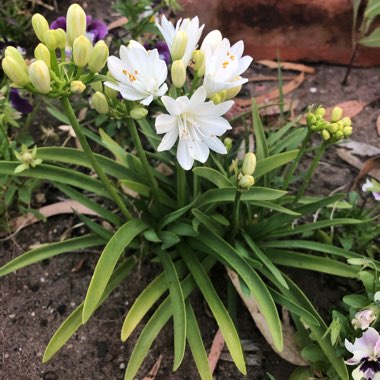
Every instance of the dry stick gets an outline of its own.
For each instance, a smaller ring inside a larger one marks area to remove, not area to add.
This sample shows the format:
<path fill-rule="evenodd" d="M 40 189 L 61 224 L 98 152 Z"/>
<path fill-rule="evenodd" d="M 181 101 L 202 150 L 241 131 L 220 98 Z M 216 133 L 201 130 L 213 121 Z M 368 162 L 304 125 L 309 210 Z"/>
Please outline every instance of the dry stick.
<path fill-rule="evenodd" d="M 346 84 L 347 86 L 347 81 L 353 65 L 354 61 L 356 57 L 357 51 L 358 53 L 359 44 L 357 43 L 356 42 L 355 47 L 352 52 L 349 64 L 344 78 L 341 84 L 345 86 Z"/>

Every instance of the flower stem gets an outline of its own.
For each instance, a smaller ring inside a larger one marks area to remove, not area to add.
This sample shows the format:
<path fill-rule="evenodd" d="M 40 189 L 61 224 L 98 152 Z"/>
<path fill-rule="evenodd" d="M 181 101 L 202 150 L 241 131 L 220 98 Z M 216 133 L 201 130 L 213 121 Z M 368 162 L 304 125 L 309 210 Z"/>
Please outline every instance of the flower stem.
<path fill-rule="evenodd" d="M 149 179 L 149 181 L 152 187 L 152 192 L 157 201 L 159 199 L 158 190 L 158 184 L 155 178 L 143 147 L 134 120 L 130 118 L 127 119 L 128 131 L 129 129 L 134 144 L 136 148 L 144 170 Z"/>
<path fill-rule="evenodd" d="M 287 189 L 288 185 L 294 174 L 299 164 L 300 160 L 304 154 L 309 141 L 310 140 L 311 132 L 309 129 L 308 132 L 304 139 L 296 157 L 291 166 L 284 180 L 283 189 Z"/>
<path fill-rule="evenodd" d="M 233 207 L 233 228 L 231 238 L 232 241 L 235 237 L 239 228 L 239 213 L 240 205 L 241 191 L 237 190 L 236 193 L 234 202 Z"/>
<path fill-rule="evenodd" d="M 132 219 L 132 215 L 130 213 L 114 187 L 107 177 L 102 168 L 99 164 L 95 157 L 78 121 L 76 117 L 70 102 L 67 97 L 61 98 L 61 103 L 79 141 L 82 147 L 84 152 L 89 160 L 94 170 L 97 174 L 99 178 L 106 188 L 114 200 L 121 211 L 127 219 Z"/>
<path fill-rule="evenodd" d="M 185 206 L 186 200 L 186 174 L 183 168 L 177 163 L 177 169 L 176 167 L 177 175 L 177 196 L 178 208 L 183 208 L 181 207 Z"/>
<path fill-rule="evenodd" d="M 304 193 L 316 168 L 328 144 L 324 141 L 319 147 L 313 160 L 306 174 L 302 185 L 299 189 L 293 203 L 296 203 L 298 200 Z"/>

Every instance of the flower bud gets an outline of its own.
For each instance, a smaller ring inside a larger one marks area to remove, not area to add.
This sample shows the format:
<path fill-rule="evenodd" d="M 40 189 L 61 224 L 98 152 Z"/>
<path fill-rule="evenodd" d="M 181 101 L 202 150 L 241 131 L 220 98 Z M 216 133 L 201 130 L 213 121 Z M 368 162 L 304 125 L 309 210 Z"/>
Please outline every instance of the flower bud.
<path fill-rule="evenodd" d="M 340 131 L 338 130 L 334 135 L 335 140 L 337 141 L 343 138 L 344 137 L 343 132 L 344 131 Z"/>
<path fill-rule="evenodd" d="M 222 99 L 220 94 L 218 93 L 216 94 L 215 94 L 209 99 L 216 105 L 222 102 Z"/>
<path fill-rule="evenodd" d="M 96 43 L 91 53 L 90 58 L 88 64 L 89 69 L 92 73 L 96 73 L 101 71 L 105 65 L 109 54 L 109 51 L 107 46 L 104 41 L 101 40 Z"/>
<path fill-rule="evenodd" d="M 32 153 L 28 151 L 25 152 L 21 154 L 21 158 L 22 162 L 23 162 L 29 165 L 33 163 L 34 159 Z"/>
<path fill-rule="evenodd" d="M 345 117 L 340 121 L 342 122 L 344 126 L 351 126 L 352 124 L 352 122 L 350 118 L 349 117 Z"/>
<path fill-rule="evenodd" d="M 107 100 L 104 94 L 100 92 L 96 92 L 93 96 L 92 99 L 92 103 L 97 112 L 101 114 L 106 114 L 109 112 L 109 108 Z"/>
<path fill-rule="evenodd" d="M 173 62 L 171 70 L 171 75 L 172 81 L 175 87 L 177 88 L 181 88 L 184 84 L 186 80 L 186 69 L 182 61 L 183 60 L 177 60 Z"/>
<path fill-rule="evenodd" d="M 35 49 L 34 51 L 34 55 L 36 59 L 36 60 L 40 60 L 44 61 L 46 65 L 47 65 L 49 69 L 51 64 L 50 61 L 50 54 L 49 50 L 43 43 L 39 43 Z"/>
<path fill-rule="evenodd" d="M 330 133 L 332 134 L 338 131 L 339 127 L 337 123 L 333 123 L 329 124 L 328 128 L 327 128 L 329 132 Z"/>
<path fill-rule="evenodd" d="M 74 62 L 78 67 L 82 67 L 86 66 L 89 61 L 92 50 L 92 45 L 91 43 L 85 36 L 81 35 L 75 39 L 73 46 L 73 56 Z"/>
<path fill-rule="evenodd" d="M 236 96 L 237 96 L 240 91 L 241 91 L 242 85 L 238 85 L 238 86 L 231 88 L 227 89 L 226 92 L 226 99 L 232 99 Z M 239 80 L 243 78 L 239 76 L 232 81 L 234 81 Z"/>
<path fill-rule="evenodd" d="M 66 27 L 68 40 L 68 44 L 72 47 L 76 38 L 85 34 L 86 32 L 86 15 L 84 11 L 79 4 L 72 4 L 68 9 L 66 18 L 67 22 Z"/>
<path fill-rule="evenodd" d="M 101 92 L 103 92 L 103 86 L 101 81 L 99 81 L 91 83 L 91 87 L 96 91 Z"/>
<path fill-rule="evenodd" d="M 347 138 L 351 136 L 352 134 L 352 130 L 353 130 L 351 126 L 347 126 L 345 127 L 344 127 L 342 132 L 343 132 L 344 137 Z"/>
<path fill-rule="evenodd" d="M 352 325 L 353 325 L 355 329 L 360 329 L 359 328 L 363 330 L 367 329 L 376 319 L 376 314 L 375 316 L 372 309 L 365 309 L 355 314 L 355 318 L 352 321 Z"/>
<path fill-rule="evenodd" d="M 63 29 L 59 28 L 57 29 L 56 29 L 57 47 L 60 49 L 65 49 L 67 41 L 67 38 L 66 33 Z"/>
<path fill-rule="evenodd" d="M 9 56 L 6 56 L 2 61 L 2 67 L 4 72 L 8 77 L 11 81 L 20 86 L 24 86 L 28 83 L 30 82 L 30 78 L 26 72 L 13 57 Z"/>
<path fill-rule="evenodd" d="M 175 36 L 173 42 L 171 49 L 171 54 L 173 62 L 174 61 L 182 59 L 186 50 L 188 39 L 187 33 L 182 31 L 178 31 Z"/>
<path fill-rule="evenodd" d="M 43 60 L 37 60 L 30 65 L 29 70 L 30 79 L 33 85 L 38 92 L 45 94 L 49 93 L 50 89 L 50 74 L 49 69 Z"/>
<path fill-rule="evenodd" d="M 32 20 L 32 25 L 36 35 L 38 39 L 42 42 L 44 42 L 44 38 L 45 32 L 49 30 L 49 25 L 45 17 L 38 13 L 33 15 Z"/>
<path fill-rule="evenodd" d="M 47 30 L 44 35 L 44 42 L 47 47 L 50 51 L 53 51 L 57 49 L 58 47 L 58 38 L 56 30 L 52 29 L 51 30 Z"/>
<path fill-rule="evenodd" d="M 201 68 L 204 63 L 204 58 L 205 60 L 204 53 L 200 50 L 195 50 L 192 55 L 192 60 L 193 64 L 192 66 L 195 71 L 197 71 Z"/>
<path fill-rule="evenodd" d="M 16 48 L 12 46 L 8 46 L 5 50 L 4 55 L 5 57 L 9 56 L 13 58 L 21 68 L 27 72 L 27 66 L 25 61 L 20 52 Z"/>
<path fill-rule="evenodd" d="M 316 116 L 312 113 L 309 113 L 306 118 L 307 124 L 309 127 L 315 124 L 317 120 Z"/>
<path fill-rule="evenodd" d="M 336 122 L 340 120 L 342 118 L 343 110 L 339 107 L 337 106 L 333 108 L 331 112 L 331 120 L 332 122 Z"/>
<path fill-rule="evenodd" d="M 330 139 L 331 137 L 330 133 L 325 129 L 321 131 L 321 134 L 324 141 L 326 141 Z"/>
<path fill-rule="evenodd" d="M 233 140 L 231 138 L 227 137 L 228 138 L 225 138 L 223 142 L 225 147 L 226 147 L 228 153 L 232 148 L 233 144 Z"/>
<path fill-rule="evenodd" d="M 76 94 L 80 94 L 84 92 L 86 88 L 85 84 L 81 81 L 77 80 L 70 82 L 70 88 L 71 92 Z"/>
<path fill-rule="evenodd" d="M 325 108 L 319 106 L 315 111 L 315 115 L 318 116 L 324 117 L 322 116 L 324 116 L 326 111 Z"/>
<path fill-rule="evenodd" d="M 246 153 L 244 158 L 242 167 L 242 171 L 244 175 L 250 175 L 250 176 L 254 173 L 256 166 L 256 157 L 254 153 L 250 152 L 248 153 Z"/>
<path fill-rule="evenodd" d="M 116 99 L 119 93 L 119 92 L 107 86 L 106 87 L 105 85 L 104 90 L 105 95 L 112 99 Z"/>
<path fill-rule="evenodd" d="M 135 108 L 130 111 L 130 115 L 133 119 L 138 120 L 145 118 L 148 113 L 148 110 L 142 107 L 139 107 Z"/>
<path fill-rule="evenodd" d="M 249 175 L 244 175 L 239 181 L 238 183 L 239 187 L 244 188 L 242 189 L 247 189 L 254 185 L 255 181 L 253 176 Z"/>

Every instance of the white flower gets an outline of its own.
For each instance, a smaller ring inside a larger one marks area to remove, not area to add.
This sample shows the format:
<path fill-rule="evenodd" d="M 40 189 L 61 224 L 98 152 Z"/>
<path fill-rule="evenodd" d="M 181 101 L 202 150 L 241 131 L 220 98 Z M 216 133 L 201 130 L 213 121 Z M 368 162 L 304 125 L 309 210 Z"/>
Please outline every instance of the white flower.
<path fill-rule="evenodd" d="M 216 105 L 212 102 L 205 102 L 206 98 L 206 90 L 202 85 L 194 93 L 190 99 L 186 96 L 182 96 L 176 99 L 166 96 L 161 98 L 169 114 L 164 114 L 157 116 L 155 124 L 156 130 L 158 134 L 166 133 L 157 149 L 157 151 L 162 151 L 171 149 L 179 136 L 179 141 L 177 149 L 177 158 L 179 163 L 183 169 L 188 170 L 193 166 L 194 160 L 204 163 L 208 158 L 210 149 L 221 154 L 226 154 L 227 151 L 224 145 L 217 137 L 222 135 L 231 127 L 228 121 L 220 116 L 227 112 L 233 104 L 233 101 L 227 101 Z"/>
<path fill-rule="evenodd" d="M 365 183 L 362 186 L 362 191 L 364 192 L 368 192 L 366 191 L 372 192 L 372 194 L 374 198 L 376 201 L 380 201 L 380 192 L 376 190 L 380 189 L 380 184 L 376 182 L 378 181 L 372 180 L 371 180 L 367 178 Z"/>
<path fill-rule="evenodd" d="M 352 320 L 352 324 L 356 329 L 359 328 L 363 330 L 367 329 L 372 323 L 376 318 L 376 317 L 373 313 L 372 309 L 365 309 L 355 314 L 355 318 Z"/>
<path fill-rule="evenodd" d="M 229 40 L 225 38 L 223 40 L 221 33 L 215 29 L 205 37 L 200 50 L 205 54 L 205 70 L 203 86 L 206 88 L 208 98 L 221 91 L 236 87 L 247 82 L 248 78 L 239 78 L 242 73 L 247 70 L 252 61 L 252 57 L 248 56 L 242 57 L 244 48 L 244 42 L 240 41 L 231 46 Z"/>
<path fill-rule="evenodd" d="M 165 16 L 162 16 L 161 20 L 161 24 L 158 23 L 156 24 L 169 48 L 171 54 L 174 40 L 178 32 L 184 32 L 187 37 L 187 42 L 184 54 L 181 60 L 183 61 L 185 67 L 187 67 L 189 63 L 193 53 L 196 48 L 205 25 L 199 26 L 199 20 L 197 16 L 191 19 L 187 18 L 183 20 L 182 19 L 178 20 L 175 27 L 171 22 L 167 20 Z"/>
<path fill-rule="evenodd" d="M 131 41 L 127 48 L 125 45 L 120 47 L 120 59 L 114 56 L 108 57 L 108 68 L 112 75 L 117 81 L 117 83 L 111 82 L 105 82 L 105 85 L 120 92 L 123 98 L 133 101 L 139 101 L 144 105 L 149 105 L 152 100 L 165 94 L 168 86 L 164 83 L 167 77 L 167 67 L 165 61 L 160 59 L 157 49 L 147 51 L 141 44 L 135 41 Z"/>
<path fill-rule="evenodd" d="M 356 338 L 354 344 L 350 343 L 346 338 L 345 343 L 346 349 L 354 355 L 345 362 L 349 365 L 360 365 L 353 371 L 352 375 L 354 380 L 360 380 L 364 378 L 368 380 L 380 380 L 380 335 L 374 328 L 370 327 L 363 334 L 361 338 Z"/>

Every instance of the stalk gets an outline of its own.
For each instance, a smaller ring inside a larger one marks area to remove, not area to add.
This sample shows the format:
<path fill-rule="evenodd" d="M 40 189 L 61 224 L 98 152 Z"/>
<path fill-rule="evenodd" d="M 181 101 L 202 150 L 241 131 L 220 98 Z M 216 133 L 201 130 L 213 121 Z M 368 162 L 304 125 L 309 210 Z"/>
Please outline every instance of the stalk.
<path fill-rule="evenodd" d="M 239 226 L 239 214 L 240 204 L 241 192 L 238 190 L 237 189 L 233 206 L 233 228 L 231 238 L 232 241 L 234 239 L 237 233 Z"/>
<path fill-rule="evenodd" d="M 177 173 L 177 196 L 178 208 L 183 208 L 181 207 L 185 206 L 186 200 L 186 174 L 183 168 L 177 163 L 177 169 L 176 167 Z"/>

